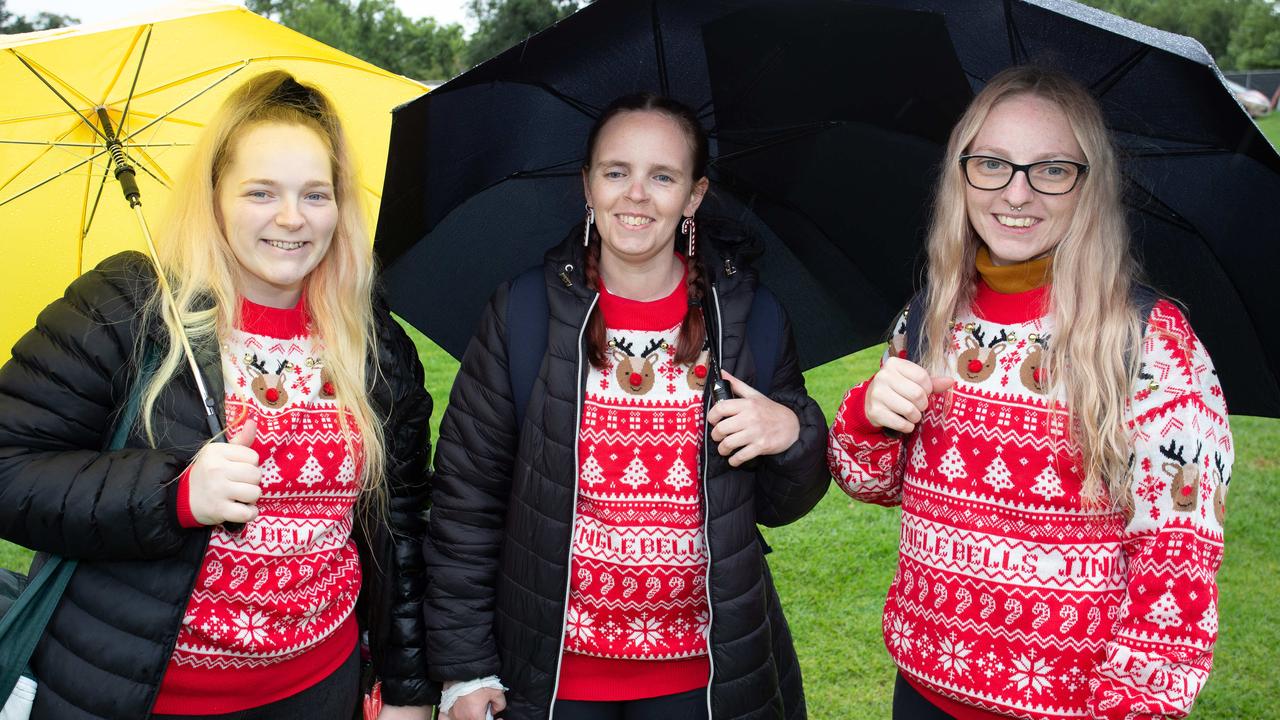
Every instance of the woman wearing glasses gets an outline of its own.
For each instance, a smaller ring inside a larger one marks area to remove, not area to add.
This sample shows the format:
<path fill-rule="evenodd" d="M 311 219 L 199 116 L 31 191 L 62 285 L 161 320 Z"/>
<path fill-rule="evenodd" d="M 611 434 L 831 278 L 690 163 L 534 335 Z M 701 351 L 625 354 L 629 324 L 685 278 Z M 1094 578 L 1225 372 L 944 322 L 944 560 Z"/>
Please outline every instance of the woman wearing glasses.
<path fill-rule="evenodd" d="M 903 506 L 899 562 L 884 609 L 885 643 L 899 670 L 894 699 L 895 718 L 1150 718 L 1184 716 L 1207 677 L 1217 631 L 1216 572 L 1220 564 L 1225 493 L 1233 456 L 1226 410 L 1210 359 L 1177 306 L 1143 288 L 1129 250 L 1116 156 L 1095 100 L 1075 82 L 1055 72 L 1023 66 L 997 74 L 974 100 L 951 134 L 929 234 L 927 286 L 898 321 L 880 372 L 847 393 L 830 434 L 829 462 L 839 485 L 860 501 Z"/>

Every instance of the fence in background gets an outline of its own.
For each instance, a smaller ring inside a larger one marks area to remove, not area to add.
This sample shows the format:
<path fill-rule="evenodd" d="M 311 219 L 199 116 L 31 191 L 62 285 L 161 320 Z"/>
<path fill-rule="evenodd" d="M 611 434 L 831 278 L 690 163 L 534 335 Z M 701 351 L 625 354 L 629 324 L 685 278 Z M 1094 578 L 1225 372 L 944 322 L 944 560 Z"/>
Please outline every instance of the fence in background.
<path fill-rule="evenodd" d="M 1280 70 L 1257 70 L 1251 71 L 1222 72 L 1225 77 L 1246 87 L 1258 90 L 1265 94 L 1268 98 L 1273 98 L 1280 87 Z"/>

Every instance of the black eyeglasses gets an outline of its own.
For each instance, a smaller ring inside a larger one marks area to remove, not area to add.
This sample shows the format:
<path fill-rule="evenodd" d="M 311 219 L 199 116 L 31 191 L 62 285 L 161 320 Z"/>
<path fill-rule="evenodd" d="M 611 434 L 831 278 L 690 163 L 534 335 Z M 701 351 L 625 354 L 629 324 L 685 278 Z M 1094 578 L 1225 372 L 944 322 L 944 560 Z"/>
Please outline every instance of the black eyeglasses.
<path fill-rule="evenodd" d="M 1042 161 L 1021 165 L 998 157 L 979 155 L 962 155 L 959 159 L 966 180 L 972 187 L 982 190 L 999 190 L 1005 188 L 1019 171 L 1024 172 L 1032 189 L 1044 195 L 1061 195 L 1071 192 L 1090 167 L 1086 164 L 1065 160 Z"/>

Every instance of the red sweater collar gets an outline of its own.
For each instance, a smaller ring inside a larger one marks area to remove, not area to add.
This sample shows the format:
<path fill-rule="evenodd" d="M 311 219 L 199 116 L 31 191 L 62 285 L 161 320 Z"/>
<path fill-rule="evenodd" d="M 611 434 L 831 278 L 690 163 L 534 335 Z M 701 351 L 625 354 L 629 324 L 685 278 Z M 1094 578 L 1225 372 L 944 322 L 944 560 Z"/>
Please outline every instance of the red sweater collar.
<path fill-rule="evenodd" d="M 602 277 L 598 282 L 600 292 L 599 305 L 606 327 L 619 330 L 660 331 L 669 329 L 682 323 L 688 309 L 687 264 L 685 271 L 675 289 L 666 297 L 651 301 L 636 301 L 612 294 L 607 290 Z M 683 262 L 683 257 L 676 255 Z"/>
<path fill-rule="evenodd" d="M 991 288 L 980 276 L 976 282 L 976 292 L 973 302 L 974 312 L 979 318 L 992 322 L 1003 324 L 1011 324 L 1027 322 L 1041 317 L 1047 313 L 1051 285 L 1045 285 L 1018 293 L 1000 293 Z"/>
<path fill-rule="evenodd" d="M 305 296 L 292 308 L 274 308 L 258 304 L 241 297 L 241 306 L 240 329 L 249 334 L 282 339 L 291 339 L 308 335 L 309 317 L 305 307 Z"/>

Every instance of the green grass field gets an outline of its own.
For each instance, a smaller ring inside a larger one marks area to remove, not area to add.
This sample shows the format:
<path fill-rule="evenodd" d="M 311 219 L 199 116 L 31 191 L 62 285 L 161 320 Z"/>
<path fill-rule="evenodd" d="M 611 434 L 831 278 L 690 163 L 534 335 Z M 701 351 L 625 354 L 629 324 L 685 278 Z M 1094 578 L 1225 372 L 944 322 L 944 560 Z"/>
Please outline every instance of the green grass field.
<path fill-rule="evenodd" d="M 894 670 L 882 645 L 880 618 L 883 596 L 895 568 L 898 512 L 853 502 L 833 486 L 819 506 L 807 517 L 793 525 L 767 532 L 774 551 L 770 558 L 795 638 L 805 675 L 810 714 L 816 720 L 853 720 L 888 717 Z M 1232 417 L 1237 450 L 1227 530 L 1227 548 L 1220 578 L 1221 637 L 1216 652 L 1215 670 L 1192 715 L 1199 720 L 1229 720 L 1276 717 L 1274 705 L 1280 694 L 1280 673 L 1276 671 L 1280 641 L 1280 482 L 1280 430 L 1280 420 Z M 881 349 L 872 348 L 814 369 L 805 375 L 811 393 L 830 417 L 848 386 L 872 373 Z M 434 437 L 458 363 L 417 333 L 413 333 L 427 371 L 427 386 L 439 404 L 432 420 Z M 26 550 L 0 541 L 0 566 L 25 569 L 30 557 Z M 1272 140 L 1280 147 L 1280 116 L 1279 112 L 1259 124 Z"/>

